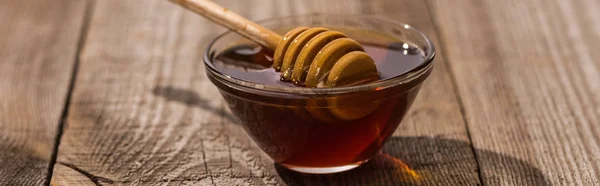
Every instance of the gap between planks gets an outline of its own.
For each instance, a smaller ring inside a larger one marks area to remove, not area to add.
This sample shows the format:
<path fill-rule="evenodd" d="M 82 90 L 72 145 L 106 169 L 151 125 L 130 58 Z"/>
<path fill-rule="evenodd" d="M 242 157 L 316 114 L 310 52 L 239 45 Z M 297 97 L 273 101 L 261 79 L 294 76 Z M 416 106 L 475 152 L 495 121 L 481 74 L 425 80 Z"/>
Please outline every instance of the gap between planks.
<path fill-rule="evenodd" d="M 452 85 L 451 86 L 458 104 L 466 132 L 475 161 L 477 169 L 477 173 L 480 185 L 485 185 L 485 182 L 483 180 L 483 175 L 481 171 L 481 166 L 479 161 L 479 156 L 475 148 L 469 128 L 469 124 L 466 116 L 464 107 L 464 103 L 459 91 L 458 92 L 459 86 L 455 74 L 452 70 L 450 59 L 445 52 L 442 53 L 437 55 L 442 55 L 445 60 L 446 64 L 445 69 L 449 74 L 450 80 Z M 433 28 L 433 31 L 438 39 L 439 46 L 437 48 L 444 50 L 447 49 L 446 41 L 440 33 L 440 26 L 436 17 L 435 8 L 431 4 L 430 0 L 423 0 L 427 6 Z"/>
<path fill-rule="evenodd" d="M 77 48 L 75 54 L 73 66 L 71 73 L 71 77 L 69 81 L 66 98 L 57 129 L 56 136 L 54 140 L 54 146 L 51 155 L 51 157 L 48 168 L 48 173 L 44 185 L 50 185 L 51 180 L 54 172 L 54 167 L 57 162 L 58 152 L 63 131 L 64 127 L 68 117 L 68 113 L 70 106 L 72 95 L 75 85 L 79 68 L 80 59 L 80 55 L 85 45 L 87 35 L 90 25 L 91 18 L 93 14 L 96 0 L 86 0 L 85 8 L 84 13 L 84 17 L 82 22 L 82 26 L 80 30 L 79 37 L 77 44 Z"/>

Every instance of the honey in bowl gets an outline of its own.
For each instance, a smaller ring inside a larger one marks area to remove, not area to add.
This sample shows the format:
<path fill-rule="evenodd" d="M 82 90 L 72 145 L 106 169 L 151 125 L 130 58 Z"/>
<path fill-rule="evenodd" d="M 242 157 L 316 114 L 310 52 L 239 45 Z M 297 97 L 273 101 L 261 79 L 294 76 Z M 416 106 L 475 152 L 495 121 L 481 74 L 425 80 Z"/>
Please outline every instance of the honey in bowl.
<path fill-rule="evenodd" d="M 274 52 L 249 41 L 245 42 L 238 37 L 235 41 L 232 37 L 228 44 L 220 44 L 218 51 L 209 49 L 207 59 L 209 77 L 219 89 L 233 114 L 237 116 L 245 130 L 258 146 L 277 163 L 295 171 L 311 173 L 330 173 L 351 169 L 366 161 L 379 151 L 386 140 L 394 132 L 419 91 L 420 85 L 430 72 L 431 68 L 425 69 L 412 79 L 383 87 L 338 93 L 310 94 L 287 92 L 279 92 L 275 90 L 261 90 L 261 87 L 320 89 L 322 88 L 307 88 L 303 83 L 293 82 L 294 76 L 286 78 L 283 72 L 278 72 L 272 67 Z M 427 57 L 427 51 L 409 42 L 404 42 L 384 33 L 369 32 L 365 35 L 365 30 L 354 28 L 341 28 L 337 27 L 331 30 L 338 30 L 360 43 L 364 50 L 373 59 L 379 81 L 362 83 L 366 84 L 389 81 L 412 72 L 418 68 L 423 68 L 423 64 L 431 62 Z M 329 73 L 336 73 L 339 80 L 320 78 L 315 82 L 326 87 L 351 87 L 357 85 L 344 83 L 344 76 L 355 76 L 346 74 L 359 73 L 362 68 L 370 68 L 363 65 L 345 65 L 359 69 L 349 70 L 340 65 L 339 69 L 332 68 Z M 227 82 L 218 78 L 214 73 L 222 74 L 226 77 L 258 86 L 250 88 Z M 283 34 L 288 30 L 282 29 Z"/>

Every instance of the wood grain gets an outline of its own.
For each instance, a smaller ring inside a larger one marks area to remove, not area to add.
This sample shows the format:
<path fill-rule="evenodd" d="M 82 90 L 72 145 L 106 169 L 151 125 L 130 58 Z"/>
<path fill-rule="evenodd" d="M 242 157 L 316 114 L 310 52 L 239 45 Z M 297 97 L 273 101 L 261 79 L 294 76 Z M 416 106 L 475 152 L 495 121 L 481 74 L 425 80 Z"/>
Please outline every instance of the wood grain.
<path fill-rule="evenodd" d="M 596 52 L 600 45 L 600 2 L 593 0 L 570 1 L 546 0 L 518 1 L 514 0 L 496 1 L 461 0 L 457 1 L 429 0 L 431 4 L 450 66 L 462 99 L 469 128 L 475 147 L 512 156 L 530 164 L 547 177 L 546 181 L 537 179 L 532 172 L 518 164 L 507 162 L 504 158 L 477 153 L 484 182 L 489 185 L 592 185 L 600 183 L 600 95 L 600 54 Z M 523 171 L 506 173 L 506 169 L 517 169 Z"/>
<path fill-rule="evenodd" d="M 94 178 L 90 176 L 75 167 L 71 166 L 66 166 L 60 163 L 56 164 L 55 164 L 54 168 L 53 168 L 55 172 L 59 172 L 61 174 L 53 174 L 52 180 L 50 184 L 50 185 L 54 186 L 55 185 L 60 185 L 63 183 L 68 183 L 73 185 L 86 186 L 95 186 L 97 182 L 97 181 L 92 179 Z"/>
<path fill-rule="evenodd" d="M 40 185 L 44 183 L 49 173 L 54 143 L 61 117 L 64 108 L 73 67 L 78 40 L 85 8 L 85 1 L 70 1 L 66 0 L 48 1 L 25 0 L 21 1 L 0 0 L 0 129 L 0 181 L 1 185 Z"/>
<path fill-rule="evenodd" d="M 201 56 L 206 44 L 224 29 L 198 16 L 164 0 L 144 1 L 143 5 L 137 1 L 105 0 L 97 1 L 84 51 L 81 56 L 81 62 L 69 117 L 61 143 L 57 161 L 87 174 L 70 174 L 74 176 L 87 176 L 94 184 L 126 184 L 143 185 L 164 184 L 215 185 L 237 185 L 246 183 L 277 183 L 274 176 L 265 172 L 271 165 L 267 158 L 250 141 L 239 126 L 225 125 L 223 105 L 217 90 L 205 76 Z M 72 185 L 71 179 L 57 179 L 64 171 L 56 169 L 54 173 L 57 178 L 53 183 L 57 185 Z M 243 9 L 243 3 L 229 1 L 231 9 Z"/>
<path fill-rule="evenodd" d="M 192 185 L 317 185 L 337 184 L 354 185 L 370 184 L 393 185 L 438 185 L 475 185 L 479 183 L 477 166 L 443 56 L 437 57 L 435 71 L 423 86 L 422 92 L 404 122 L 381 154 L 370 163 L 354 171 L 330 176 L 311 176 L 295 173 L 277 166 L 256 147 L 228 111 L 217 90 L 205 76 L 201 56 L 206 44 L 224 29 L 163 0 L 146 1 L 142 4 L 135 1 L 103 0 L 97 2 L 84 48 L 67 124 L 64 130 L 52 183 L 56 185 L 73 185 L 87 179 L 92 184 L 141 185 L 175 184 Z M 316 6 L 320 1 L 229 1 L 217 1 L 230 9 L 254 20 L 315 12 L 328 13 L 350 13 L 377 14 L 408 23 L 424 31 L 436 41 L 434 29 L 425 1 L 345 1 L 341 3 L 330 2 L 325 6 Z"/>

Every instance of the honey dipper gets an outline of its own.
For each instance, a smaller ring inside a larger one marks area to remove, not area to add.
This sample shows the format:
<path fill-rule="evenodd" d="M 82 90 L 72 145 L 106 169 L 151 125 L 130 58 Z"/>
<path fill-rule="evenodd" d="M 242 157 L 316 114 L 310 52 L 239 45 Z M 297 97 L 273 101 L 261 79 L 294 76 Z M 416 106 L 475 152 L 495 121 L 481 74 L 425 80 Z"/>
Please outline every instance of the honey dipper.
<path fill-rule="evenodd" d="M 358 84 L 378 80 L 379 76 L 373 60 L 364 51 L 363 47 L 356 41 L 349 38 L 343 33 L 319 27 L 310 28 L 300 27 L 293 29 L 282 36 L 268 29 L 208 0 L 170 0 L 192 11 L 201 15 L 214 22 L 222 25 L 274 51 L 274 59 L 272 67 L 281 74 L 281 80 L 288 81 L 308 87 L 332 87 Z"/>

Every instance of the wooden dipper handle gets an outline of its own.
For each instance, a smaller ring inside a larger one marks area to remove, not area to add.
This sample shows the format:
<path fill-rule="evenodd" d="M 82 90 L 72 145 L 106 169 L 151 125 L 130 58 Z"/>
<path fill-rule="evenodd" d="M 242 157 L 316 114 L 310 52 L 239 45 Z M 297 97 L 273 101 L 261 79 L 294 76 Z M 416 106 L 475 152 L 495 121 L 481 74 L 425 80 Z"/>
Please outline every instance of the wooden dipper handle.
<path fill-rule="evenodd" d="M 274 50 L 282 38 L 283 37 L 269 29 L 263 27 L 258 24 L 243 17 L 215 3 L 208 0 L 169 0 L 199 14 L 212 21 L 228 28 L 262 45 Z"/>

